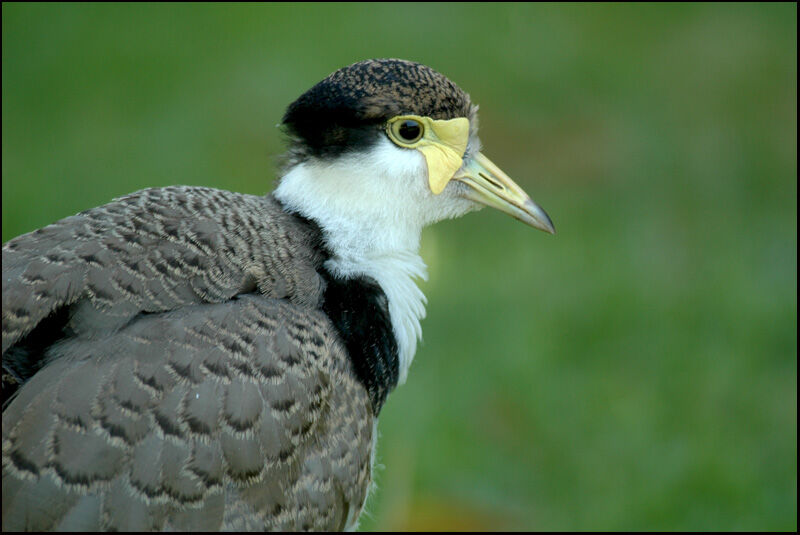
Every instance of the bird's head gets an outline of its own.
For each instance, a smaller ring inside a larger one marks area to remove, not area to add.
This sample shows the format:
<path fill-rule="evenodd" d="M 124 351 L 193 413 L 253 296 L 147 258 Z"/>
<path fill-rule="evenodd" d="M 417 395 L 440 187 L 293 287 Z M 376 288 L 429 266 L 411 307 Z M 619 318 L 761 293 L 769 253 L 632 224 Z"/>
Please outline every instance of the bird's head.
<path fill-rule="evenodd" d="M 378 59 L 359 62 L 336 71 L 310 89 L 289 106 L 282 121 L 291 141 L 286 172 L 276 191 L 276 196 L 292 209 L 316 220 L 325 228 L 341 232 L 349 226 L 365 247 L 375 246 L 378 240 L 383 249 L 414 247 L 422 227 L 440 220 L 459 216 L 484 205 L 494 207 L 536 228 L 552 233 L 554 229 L 549 217 L 513 180 L 482 154 L 478 132 L 477 109 L 465 92 L 443 75 L 424 65 L 399 59 Z"/>

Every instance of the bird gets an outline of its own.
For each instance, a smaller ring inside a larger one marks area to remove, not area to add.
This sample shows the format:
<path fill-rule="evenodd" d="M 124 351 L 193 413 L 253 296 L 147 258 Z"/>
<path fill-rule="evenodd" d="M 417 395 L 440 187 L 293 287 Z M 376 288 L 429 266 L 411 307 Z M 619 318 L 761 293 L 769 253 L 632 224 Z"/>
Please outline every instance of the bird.
<path fill-rule="evenodd" d="M 555 233 L 552 221 L 521 187 L 481 152 L 476 104 L 457 84 L 425 64 L 399 59 L 369 59 L 336 70 L 289 105 L 280 124 L 289 145 L 276 188 L 265 196 L 250 195 L 197 186 L 175 186 L 140 190 L 7 241 L 2 247 L 2 530 L 339 530 L 356 528 L 371 486 L 378 417 L 389 393 L 406 380 L 420 336 L 426 301 L 416 282 L 428 275 L 419 251 L 421 231 L 426 226 L 489 206 L 547 233 Z"/>

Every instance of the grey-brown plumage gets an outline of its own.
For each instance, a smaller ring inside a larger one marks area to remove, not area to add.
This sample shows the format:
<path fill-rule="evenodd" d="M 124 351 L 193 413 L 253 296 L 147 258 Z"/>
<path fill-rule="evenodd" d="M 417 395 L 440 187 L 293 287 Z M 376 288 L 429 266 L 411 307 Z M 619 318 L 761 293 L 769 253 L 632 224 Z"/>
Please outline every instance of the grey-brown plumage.
<path fill-rule="evenodd" d="M 315 226 L 285 212 L 275 200 L 201 188 L 177 187 L 142 191 L 7 242 L 3 249 L 3 351 L 26 339 L 42 321 L 66 307 L 69 318 L 58 333 L 40 333 L 56 342 L 45 349 L 43 366 L 22 388 L 3 413 L 3 530 L 98 529 L 340 529 L 358 517 L 370 478 L 372 411 L 368 395 L 353 374 L 346 353 L 328 318 L 320 310 L 324 282 L 317 271 L 321 263 Z M 27 379 L 11 369 L 15 382 Z"/>

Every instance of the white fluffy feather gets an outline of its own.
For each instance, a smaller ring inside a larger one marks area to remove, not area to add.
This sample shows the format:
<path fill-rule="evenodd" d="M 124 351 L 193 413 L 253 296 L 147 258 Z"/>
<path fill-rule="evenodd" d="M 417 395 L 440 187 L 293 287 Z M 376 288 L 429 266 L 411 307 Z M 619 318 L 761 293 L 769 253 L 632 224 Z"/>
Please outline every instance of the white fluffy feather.
<path fill-rule="evenodd" d="M 382 138 L 367 152 L 346 154 L 332 161 L 311 160 L 295 165 L 280 181 L 274 195 L 289 208 L 320 223 L 332 256 L 325 266 L 332 272 L 343 277 L 365 275 L 377 281 L 388 298 L 390 316 L 399 351 L 399 383 L 405 382 L 421 333 L 420 321 L 425 315 L 426 298 L 413 280 L 427 278 L 426 266 L 418 253 L 421 233 L 424 226 L 440 220 L 459 216 L 477 207 L 456 193 L 462 184 L 453 182 L 439 195 L 433 195 L 428 187 L 426 163 L 422 154 L 415 150 L 397 147 L 386 138 Z"/>

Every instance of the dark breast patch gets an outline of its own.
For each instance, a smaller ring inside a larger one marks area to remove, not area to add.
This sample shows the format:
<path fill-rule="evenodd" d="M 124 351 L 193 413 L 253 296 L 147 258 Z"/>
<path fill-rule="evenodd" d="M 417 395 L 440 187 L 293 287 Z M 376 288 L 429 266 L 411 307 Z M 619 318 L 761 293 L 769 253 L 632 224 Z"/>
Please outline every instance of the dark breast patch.
<path fill-rule="evenodd" d="M 366 277 L 347 279 L 337 278 L 325 271 L 327 281 L 323 309 L 334 325 L 346 347 L 355 372 L 369 394 L 375 415 L 377 416 L 388 394 L 397 384 L 399 373 L 399 363 L 397 342 L 392 327 L 387 298 L 380 286 L 373 279 Z"/>

